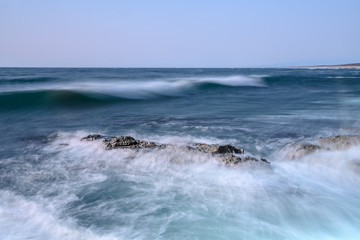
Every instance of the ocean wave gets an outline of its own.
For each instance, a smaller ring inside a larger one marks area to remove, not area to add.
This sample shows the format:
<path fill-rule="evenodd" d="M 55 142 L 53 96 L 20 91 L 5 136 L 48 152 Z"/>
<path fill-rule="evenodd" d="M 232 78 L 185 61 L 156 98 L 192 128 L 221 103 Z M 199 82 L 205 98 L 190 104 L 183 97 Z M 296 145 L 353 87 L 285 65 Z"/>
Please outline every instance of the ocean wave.
<path fill-rule="evenodd" d="M 41 107 L 66 106 L 71 107 L 81 106 L 101 104 L 108 103 L 115 101 L 125 101 L 128 99 L 117 98 L 109 96 L 103 95 L 88 94 L 69 90 L 41 90 L 37 91 L 29 91 L 9 93 L 0 95 L 0 108 L 3 109 L 26 108 L 31 107 Z"/>
<path fill-rule="evenodd" d="M 59 104 L 62 105 L 70 103 L 79 104 L 107 103 L 112 101 L 153 99 L 165 97 L 178 97 L 183 96 L 192 91 L 211 88 L 214 92 L 218 87 L 266 87 L 261 76 L 238 76 L 216 77 L 207 77 L 177 78 L 164 80 L 138 81 L 95 81 L 61 82 L 42 84 L 44 83 L 18 84 L 3 85 L 0 91 L 0 105 L 6 106 L 8 103 L 20 105 L 36 104 L 37 105 L 48 104 L 55 105 Z"/>

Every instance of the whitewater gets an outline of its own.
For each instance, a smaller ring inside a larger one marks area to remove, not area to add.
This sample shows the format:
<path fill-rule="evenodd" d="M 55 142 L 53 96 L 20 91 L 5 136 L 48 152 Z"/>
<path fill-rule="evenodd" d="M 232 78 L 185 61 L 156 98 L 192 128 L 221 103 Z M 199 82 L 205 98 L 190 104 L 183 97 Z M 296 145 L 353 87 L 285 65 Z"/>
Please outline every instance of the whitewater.
<path fill-rule="evenodd" d="M 356 144 L 346 149 L 321 150 L 293 159 L 287 146 L 297 142 L 313 142 L 325 137 L 340 135 L 360 135 L 360 70 L 344 69 L 69 69 L 35 68 L 0 68 L 0 214 L 0 239 L 211 239 L 360 239 L 360 188 L 360 146 Z M 130 149 L 105 149 L 101 141 L 86 142 L 79 139 L 94 133 L 110 136 L 126 135 L 160 144 L 175 144 L 181 147 L 196 143 L 217 144 L 229 144 L 244 148 L 246 153 L 258 158 L 263 157 L 270 162 L 270 167 L 255 163 L 247 162 L 232 166 L 221 163 L 212 155 L 173 149 L 158 149 L 134 151 Z"/>

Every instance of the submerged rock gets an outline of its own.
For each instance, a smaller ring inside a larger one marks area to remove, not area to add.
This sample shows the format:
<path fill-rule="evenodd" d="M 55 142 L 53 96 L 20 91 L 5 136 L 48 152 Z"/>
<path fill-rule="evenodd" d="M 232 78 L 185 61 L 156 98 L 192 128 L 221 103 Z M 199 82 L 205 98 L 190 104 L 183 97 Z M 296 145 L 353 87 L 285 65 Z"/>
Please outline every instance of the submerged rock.
<path fill-rule="evenodd" d="M 244 156 L 244 149 L 239 148 L 231 145 L 224 145 L 212 144 L 196 143 L 192 145 L 186 146 L 181 147 L 173 144 L 157 144 L 153 142 L 149 142 L 141 140 L 137 140 L 130 136 L 109 137 L 105 137 L 98 134 L 89 135 L 81 139 L 81 141 L 93 141 L 97 140 L 102 139 L 106 149 L 109 150 L 120 148 L 137 149 L 161 149 L 165 148 L 170 149 L 181 149 L 185 151 L 197 151 L 214 156 L 224 163 L 233 165 L 244 162 L 252 161 L 257 162 L 261 162 L 269 164 L 269 162 L 262 158 L 260 159 L 248 156 Z M 243 156 L 238 156 L 241 154 Z"/>
<path fill-rule="evenodd" d="M 360 135 L 339 135 L 337 136 L 328 137 L 324 138 L 321 138 L 314 142 L 315 143 L 298 142 L 287 145 L 281 151 L 285 153 L 285 157 L 291 159 L 297 159 L 311 154 L 316 152 L 320 150 L 325 151 L 339 151 L 348 149 L 353 146 L 360 145 Z"/>

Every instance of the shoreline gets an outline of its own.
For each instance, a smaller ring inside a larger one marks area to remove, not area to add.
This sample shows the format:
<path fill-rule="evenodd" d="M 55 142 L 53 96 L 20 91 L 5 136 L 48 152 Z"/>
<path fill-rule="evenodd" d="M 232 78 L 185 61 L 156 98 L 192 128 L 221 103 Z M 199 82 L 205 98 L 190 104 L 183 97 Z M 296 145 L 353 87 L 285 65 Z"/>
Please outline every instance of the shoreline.
<path fill-rule="evenodd" d="M 295 68 L 306 69 L 360 69 L 360 63 L 356 63 L 352 64 L 348 64 L 330 65 L 323 65 L 305 66 L 294 66 L 288 67 L 286 68 L 290 68 L 297 69 Z"/>

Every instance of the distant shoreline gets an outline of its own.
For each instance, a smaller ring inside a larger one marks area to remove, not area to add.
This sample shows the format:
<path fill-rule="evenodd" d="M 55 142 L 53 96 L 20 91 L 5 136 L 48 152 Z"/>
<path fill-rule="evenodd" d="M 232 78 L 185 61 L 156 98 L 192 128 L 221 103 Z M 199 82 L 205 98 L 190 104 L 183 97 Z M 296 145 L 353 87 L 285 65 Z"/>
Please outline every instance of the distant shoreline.
<path fill-rule="evenodd" d="M 351 63 L 353 64 L 348 64 L 330 65 L 324 65 L 306 66 L 300 66 L 288 67 L 291 68 L 302 68 L 319 69 L 360 69 L 360 63 Z"/>

